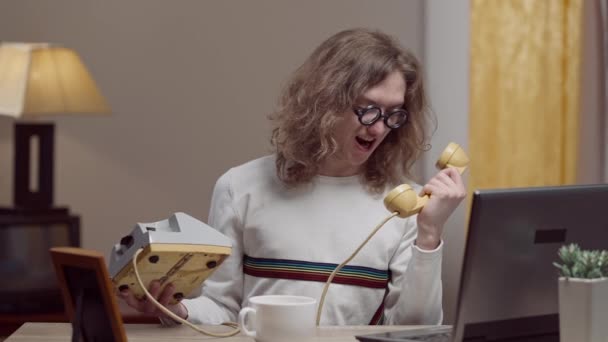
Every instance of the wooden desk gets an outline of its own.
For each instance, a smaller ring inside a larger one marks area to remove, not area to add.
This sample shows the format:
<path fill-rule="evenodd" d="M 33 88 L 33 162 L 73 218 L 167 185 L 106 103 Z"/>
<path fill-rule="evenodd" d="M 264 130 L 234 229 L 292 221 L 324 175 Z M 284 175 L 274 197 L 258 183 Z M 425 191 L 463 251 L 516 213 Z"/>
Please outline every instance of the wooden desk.
<path fill-rule="evenodd" d="M 55 313 L 35 314 L 0 314 L 0 341 L 2 341 L 2 336 L 6 336 L 11 334 L 14 332 L 26 322 L 56 322 L 69 323 L 67 316 L 64 312 L 59 312 Z M 118 303 L 122 318 L 124 323 L 134 323 L 138 324 L 143 323 L 154 324 L 158 322 L 158 318 L 142 314 L 129 307 L 123 300 L 119 300 Z"/>
<path fill-rule="evenodd" d="M 129 341 L 135 341 L 164 342 L 172 340 L 176 342 L 197 342 L 201 340 L 232 342 L 254 342 L 252 338 L 241 335 L 225 338 L 216 338 L 203 335 L 193 330 L 186 326 L 170 327 L 163 327 L 159 325 L 143 324 L 126 324 L 125 327 Z M 70 341 L 71 337 L 71 325 L 66 323 L 26 323 L 4 342 Z M 306 341 L 324 342 L 322 341 L 341 342 L 358 342 L 354 336 L 356 335 L 393 330 L 400 330 L 409 328 L 404 326 L 343 326 L 339 327 L 329 326 L 318 328 L 316 337 L 312 338 Z M 207 327 L 212 331 L 227 331 L 227 327 L 214 327 Z M 411 326 L 410 328 L 418 328 L 419 326 Z"/>

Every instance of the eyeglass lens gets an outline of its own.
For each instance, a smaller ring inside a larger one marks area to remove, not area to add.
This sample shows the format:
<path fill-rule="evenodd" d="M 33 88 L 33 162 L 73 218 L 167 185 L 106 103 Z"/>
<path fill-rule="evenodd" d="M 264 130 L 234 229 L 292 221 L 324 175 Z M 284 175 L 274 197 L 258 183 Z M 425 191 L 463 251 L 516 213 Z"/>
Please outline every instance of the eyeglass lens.
<path fill-rule="evenodd" d="M 383 116 L 380 109 L 375 107 L 369 107 L 371 108 L 362 109 L 360 113 L 361 113 L 360 118 L 361 123 L 365 125 L 370 125 L 374 123 Z M 406 112 L 403 110 L 398 110 L 387 114 L 386 124 L 390 127 L 398 127 L 405 122 L 406 118 Z"/>

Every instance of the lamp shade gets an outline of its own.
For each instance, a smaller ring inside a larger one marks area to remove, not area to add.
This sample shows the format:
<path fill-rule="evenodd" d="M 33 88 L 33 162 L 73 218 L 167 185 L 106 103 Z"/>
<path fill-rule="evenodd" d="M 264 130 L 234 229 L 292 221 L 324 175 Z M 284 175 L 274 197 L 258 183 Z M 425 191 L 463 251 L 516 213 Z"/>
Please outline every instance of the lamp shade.
<path fill-rule="evenodd" d="M 109 113 L 110 109 L 94 81 L 76 52 L 68 48 L 44 44 L 16 43 L 0 43 L 0 114 L 15 117 L 39 116 L 61 114 Z"/>

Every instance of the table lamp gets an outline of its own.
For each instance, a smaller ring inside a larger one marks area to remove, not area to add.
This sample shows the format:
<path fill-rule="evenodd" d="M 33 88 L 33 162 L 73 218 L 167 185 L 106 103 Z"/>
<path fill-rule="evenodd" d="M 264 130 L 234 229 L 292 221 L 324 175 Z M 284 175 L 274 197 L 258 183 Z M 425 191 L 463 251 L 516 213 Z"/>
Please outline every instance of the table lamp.
<path fill-rule="evenodd" d="M 43 118 L 54 115 L 83 115 L 95 113 L 109 113 L 110 109 L 91 76 L 75 51 L 64 47 L 43 43 L 5 43 L 0 43 L 0 115 L 15 117 L 14 146 L 14 210 L 25 213 L 47 213 L 63 209 L 53 208 L 54 140 L 54 124 L 49 122 L 40 122 Z"/>

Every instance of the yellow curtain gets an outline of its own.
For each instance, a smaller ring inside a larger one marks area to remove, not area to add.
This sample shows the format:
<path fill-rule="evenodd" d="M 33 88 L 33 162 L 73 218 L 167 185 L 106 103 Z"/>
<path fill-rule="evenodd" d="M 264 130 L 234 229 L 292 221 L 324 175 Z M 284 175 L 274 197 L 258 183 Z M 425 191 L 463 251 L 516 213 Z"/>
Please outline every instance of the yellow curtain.
<path fill-rule="evenodd" d="M 471 163 L 469 185 L 471 189 L 571 184 L 575 183 L 579 126 L 579 97 L 581 73 L 582 29 L 582 0 L 471 0 L 471 8 L 470 123 L 469 130 Z"/>

